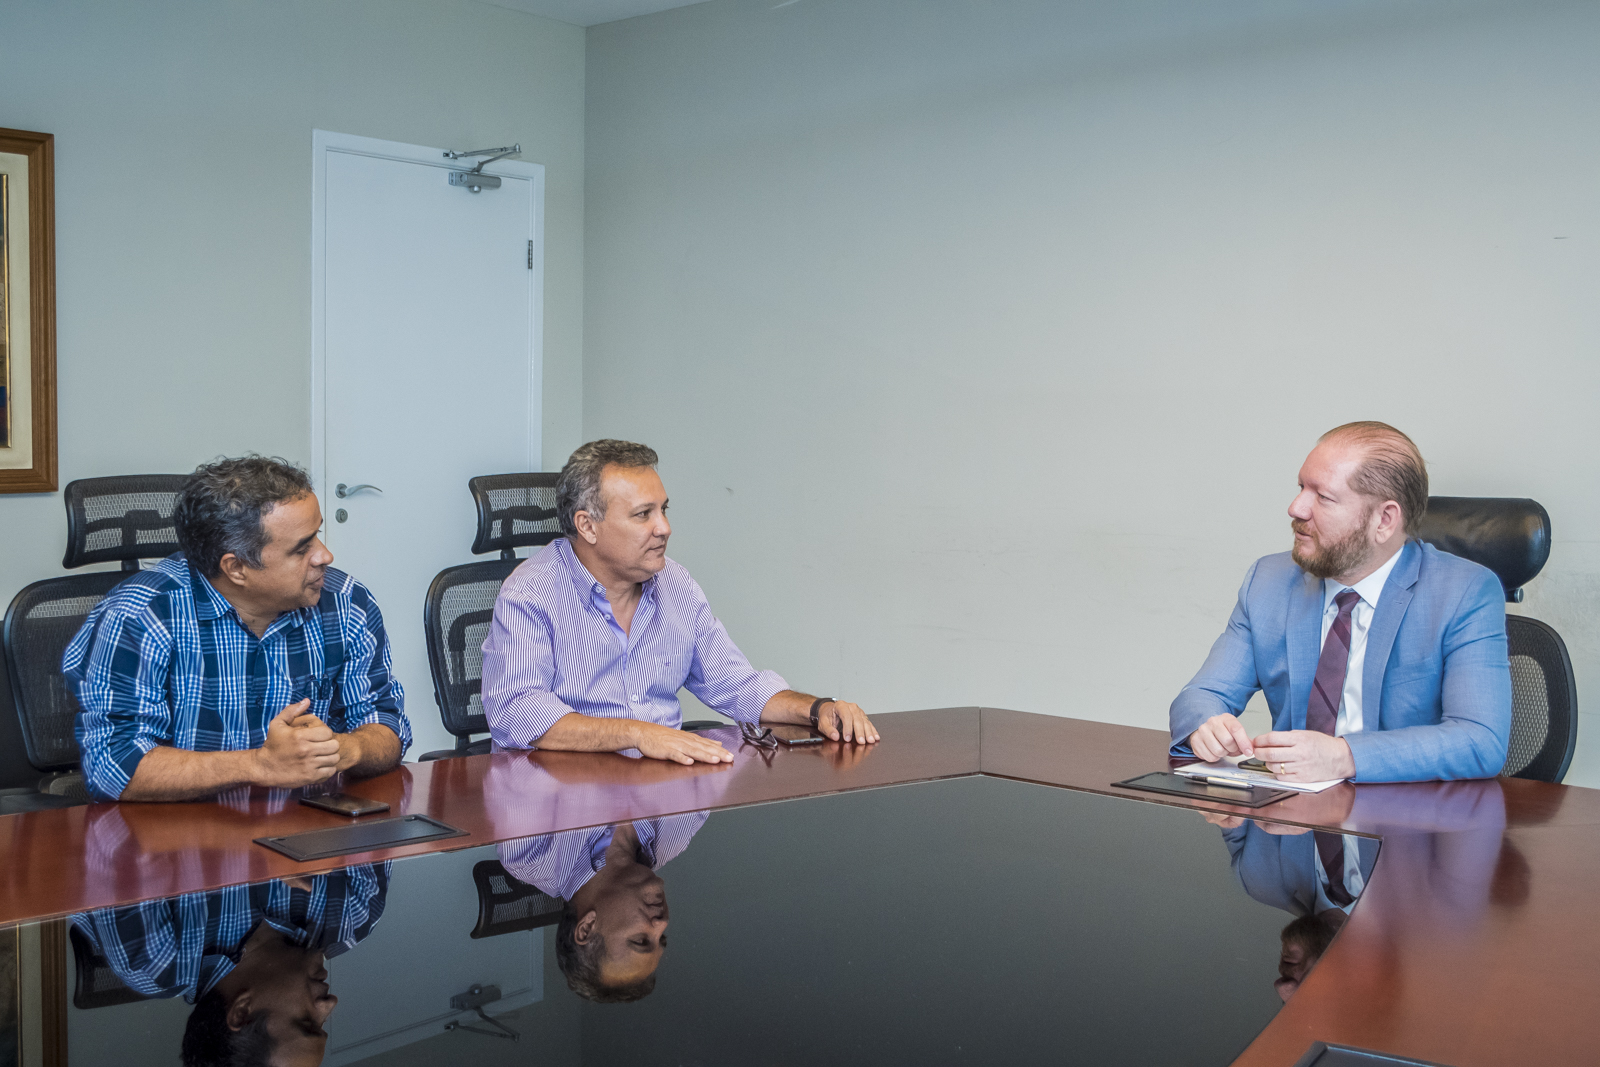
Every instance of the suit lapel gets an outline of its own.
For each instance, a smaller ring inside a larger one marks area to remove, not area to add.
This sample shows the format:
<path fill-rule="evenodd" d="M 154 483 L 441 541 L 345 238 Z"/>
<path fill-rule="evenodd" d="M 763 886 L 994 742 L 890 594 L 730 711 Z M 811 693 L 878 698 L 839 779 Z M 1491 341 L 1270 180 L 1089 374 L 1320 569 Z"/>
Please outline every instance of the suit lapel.
<path fill-rule="evenodd" d="M 1388 660 L 1402 620 L 1411 600 L 1419 572 L 1422 551 L 1417 541 L 1408 541 L 1382 590 L 1366 640 L 1362 684 L 1362 717 L 1364 730 L 1381 728 L 1383 678 Z"/>
<path fill-rule="evenodd" d="M 1291 592 L 1287 624 L 1287 646 L 1290 689 L 1289 711 L 1290 720 L 1289 729 L 1305 730 L 1307 706 L 1321 651 L 1321 624 L 1324 606 L 1324 590 L 1323 581 L 1302 572 L 1298 586 Z"/>

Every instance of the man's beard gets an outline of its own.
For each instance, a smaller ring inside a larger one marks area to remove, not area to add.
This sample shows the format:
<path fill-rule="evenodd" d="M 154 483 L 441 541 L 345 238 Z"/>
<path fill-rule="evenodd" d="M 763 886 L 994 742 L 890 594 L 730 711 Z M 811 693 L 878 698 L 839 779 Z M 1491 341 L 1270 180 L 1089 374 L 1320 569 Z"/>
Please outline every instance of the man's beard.
<path fill-rule="evenodd" d="M 1319 579 L 1337 578 L 1358 568 L 1366 559 L 1371 549 L 1367 539 L 1366 529 L 1371 513 L 1370 508 L 1360 522 L 1342 539 L 1331 544 L 1322 544 L 1312 551 L 1303 551 L 1298 544 L 1292 549 L 1292 558 L 1307 573 Z M 1291 527 L 1297 533 L 1304 532 L 1301 520 L 1292 520 Z"/>

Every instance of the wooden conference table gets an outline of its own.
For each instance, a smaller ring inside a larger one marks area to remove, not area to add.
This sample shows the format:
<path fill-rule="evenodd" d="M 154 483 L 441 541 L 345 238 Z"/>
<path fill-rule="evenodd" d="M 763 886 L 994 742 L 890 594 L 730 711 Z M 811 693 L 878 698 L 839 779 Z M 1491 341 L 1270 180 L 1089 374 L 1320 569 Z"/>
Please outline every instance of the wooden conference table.
<path fill-rule="evenodd" d="M 345 791 L 387 801 L 395 814 L 421 813 L 468 832 L 463 837 L 301 864 L 253 843 L 254 838 L 339 825 L 342 819 L 261 790 L 223 803 L 98 805 L 0 817 L 0 927 L 161 897 L 640 818 L 980 774 L 1158 804 L 1381 838 L 1378 863 L 1348 922 L 1297 993 L 1235 1063 L 1290 1067 L 1318 1040 L 1453 1065 L 1593 1063 L 1600 1034 L 1592 1006 L 1600 1002 L 1600 791 L 1509 779 L 1446 783 L 1346 785 L 1253 811 L 1214 801 L 1131 793 L 1108 784 L 1167 766 L 1167 737 L 1158 731 L 986 708 L 954 708 L 874 716 L 883 742 L 867 750 L 832 743 L 770 759 L 746 745 L 731 765 L 687 767 L 608 754 L 517 753 L 408 764 L 383 777 L 352 783 Z"/>

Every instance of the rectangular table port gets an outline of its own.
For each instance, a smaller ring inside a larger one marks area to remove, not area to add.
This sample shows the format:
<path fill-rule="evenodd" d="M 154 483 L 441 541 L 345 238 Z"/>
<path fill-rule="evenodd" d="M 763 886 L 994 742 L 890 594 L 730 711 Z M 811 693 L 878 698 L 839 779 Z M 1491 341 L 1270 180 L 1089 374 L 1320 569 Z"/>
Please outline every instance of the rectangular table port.
<path fill-rule="evenodd" d="M 461 830 L 425 816 L 414 814 L 281 836 L 255 838 L 254 842 L 302 862 L 467 835 L 467 831 Z"/>

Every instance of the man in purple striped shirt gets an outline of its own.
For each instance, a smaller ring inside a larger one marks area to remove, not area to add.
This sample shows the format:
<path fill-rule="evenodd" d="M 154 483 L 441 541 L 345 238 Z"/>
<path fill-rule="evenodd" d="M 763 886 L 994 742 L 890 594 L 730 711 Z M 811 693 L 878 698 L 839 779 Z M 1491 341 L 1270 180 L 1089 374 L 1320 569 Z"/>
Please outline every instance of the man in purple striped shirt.
<path fill-rule="evenodd" d="M 557 488 L 559 517 L 565 535 L 517 568 L 501 589 L 483 651 L 482 700 L 494 741 L 502 747 L 584 751 L 637 751 L 648 757 L 688 764 L 730 762 L 733 756 L 719 742 L 678 729 L 682 718 L 677 692 L 685 687 L 705 704 L 740 722 L 812 725 L 830 739 L 869 745 L 880 736 L 856 704 L 795 692 L 775 671 L 756 671 L 732 641 L 687 570 L 665 557 L 670 530 L 665 489 L 655 470 L 658 455 L 647 446 L 603 439 L 579 447 L 563 468 Z"/>

